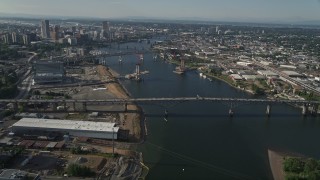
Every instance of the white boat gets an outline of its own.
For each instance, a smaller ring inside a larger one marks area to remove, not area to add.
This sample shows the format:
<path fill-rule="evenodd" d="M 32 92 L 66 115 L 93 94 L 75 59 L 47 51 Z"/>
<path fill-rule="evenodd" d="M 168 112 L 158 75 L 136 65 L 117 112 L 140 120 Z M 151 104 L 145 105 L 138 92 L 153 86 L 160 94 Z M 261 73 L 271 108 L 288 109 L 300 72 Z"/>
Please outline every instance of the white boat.
<path fill-rule="evenodd" d="M 207 76 L 205 75 L 203 75 L 203 78 L 207 78 Z"/>
<path fill-rule="evenodd" d="M 203 73 L 198 74 L 200 75 L 201 78 L 203 75 Z"/>

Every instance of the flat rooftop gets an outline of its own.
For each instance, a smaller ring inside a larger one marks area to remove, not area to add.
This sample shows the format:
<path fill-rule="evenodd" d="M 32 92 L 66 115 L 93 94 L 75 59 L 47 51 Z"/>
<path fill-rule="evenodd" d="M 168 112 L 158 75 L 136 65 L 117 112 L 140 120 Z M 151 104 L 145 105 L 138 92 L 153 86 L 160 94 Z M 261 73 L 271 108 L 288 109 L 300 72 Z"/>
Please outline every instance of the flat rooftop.
<path fill-rule="evenodd" d="M 304 76 L 298 73 L 299 72 L 291 71 L 281 71 L 284 73 L 290 76 Z"/>
<path fill-rule="evenodd" d="M 47 129 L 69 130 L 83 131 L 87 131 L 108 132 L 113 132 L 117 133 L 119 129 L 119 127 L 115 127 L 115 123 L 102 122 L 82 121 L 67 120 L 53 119 L 47 119 L 27 118 L 22 118 L 21 120 L 12 125 L 13 128 L 16 127 L 40 128 Z"/>

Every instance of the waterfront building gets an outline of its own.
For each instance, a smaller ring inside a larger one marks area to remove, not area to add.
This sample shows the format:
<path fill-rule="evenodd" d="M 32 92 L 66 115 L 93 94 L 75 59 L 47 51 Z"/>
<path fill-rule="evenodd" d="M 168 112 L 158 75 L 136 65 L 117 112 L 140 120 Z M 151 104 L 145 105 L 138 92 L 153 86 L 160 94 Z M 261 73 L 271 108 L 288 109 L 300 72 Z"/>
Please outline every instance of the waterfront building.
<path fill-rule="evenodd" d="M 64 135 L 67 134 L 71 136 L 80 137 L 84 137 L 104 139 L 117 139 L 118 135 L 119 127 L 114 127 L 117 125 L 114 123 L 104 122 L 82 121 L 67 120 L 51 119 L 26 118 L 25 118 L 23 118 L 12 125 L 12 131 L 16 134 L 22 134 L 38 132 L 42 132 L 46 133 L 55 132 L 60 133 Z"/>

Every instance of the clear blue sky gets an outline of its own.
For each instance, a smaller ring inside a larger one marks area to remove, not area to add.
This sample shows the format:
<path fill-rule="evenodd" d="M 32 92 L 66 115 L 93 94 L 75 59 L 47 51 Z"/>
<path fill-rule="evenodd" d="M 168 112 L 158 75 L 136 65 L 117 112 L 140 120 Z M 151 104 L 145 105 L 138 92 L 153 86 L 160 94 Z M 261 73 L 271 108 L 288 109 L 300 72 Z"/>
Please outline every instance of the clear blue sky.
<path fill-rule="evenodd" d="M 320 0 L 0 0 L 0 12 L 5 13 L 18 13 L 42 15 L 78 16 L 99 17 L 105 18 L 126 17 L 132 16 L 147 17 L 174 18 L 196 17 L 203 18 L 208 18 L 214 20 L 247 20 L 245 19 L 257 20 L 320 20 Z"/>

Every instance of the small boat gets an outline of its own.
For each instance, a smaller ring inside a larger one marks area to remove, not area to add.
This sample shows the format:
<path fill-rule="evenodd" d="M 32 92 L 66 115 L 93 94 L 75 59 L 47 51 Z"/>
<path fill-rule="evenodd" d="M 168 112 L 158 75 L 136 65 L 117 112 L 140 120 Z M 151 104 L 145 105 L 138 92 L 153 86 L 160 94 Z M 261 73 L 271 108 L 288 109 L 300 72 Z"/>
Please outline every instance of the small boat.
<path fill-rule="evenodd" d="M 164 121 L 168 122 L 169 121 L 165 118 L 164 117 Z"/>
<path fill-rule="evenodd" d="M 203 73 L 198 74 L 200 75 L 201 78 L 203 75 Z"/>
<path fill-rule="evenodd" d="M 211 82 L 214 81 L 210 78 L 207 79 Z"/>
<path fill-rule="evenodd" d="M 181 67 L 176 67 L 176 68 L 173 72 L 177 74 L 180 74 L 181 75 L 185 73 L 185 70 L 180 68 Z"/>
<path fill-rule="evenodd" d="M 203 78 L 207 78 L 207 76 L 205 75 L 203 75 Z"/>
<path fill-rule="evenodd" d="M 119 56 L 119 63 L 122 63 L 122 58 L 123 57 Z"/>

